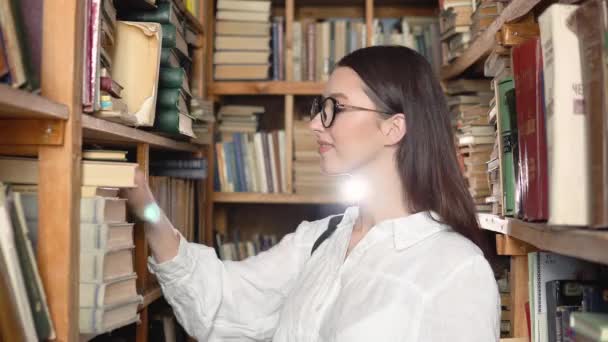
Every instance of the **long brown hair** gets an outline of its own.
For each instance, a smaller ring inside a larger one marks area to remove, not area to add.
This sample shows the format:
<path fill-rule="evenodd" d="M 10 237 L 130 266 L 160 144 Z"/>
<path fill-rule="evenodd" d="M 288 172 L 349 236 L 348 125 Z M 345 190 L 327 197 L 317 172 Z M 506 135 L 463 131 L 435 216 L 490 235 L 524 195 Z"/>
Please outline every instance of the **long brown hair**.
<path fill-rule="evenodd" d="M 346 56 L 338 63 L 338 67 L 347 67 L 355 71 L 364 83 L 366 93 L 380 110 L 391 113 L 405 113 L 407 133 L 400 143 L 396 157 L 396 163 L 411 212 L 417 212 L 431 210 L 439 214 L 441 221 L 476 244 L 488 258 L 488 238 L 480 229 L 477 221 L 475 206 L 458 164 L 453 132 L 451 126 L 448 108 L 440 85 L 430 65 L 423 56 L 409 48 L 397 46 L 375 46 L 357 50 Z"/>

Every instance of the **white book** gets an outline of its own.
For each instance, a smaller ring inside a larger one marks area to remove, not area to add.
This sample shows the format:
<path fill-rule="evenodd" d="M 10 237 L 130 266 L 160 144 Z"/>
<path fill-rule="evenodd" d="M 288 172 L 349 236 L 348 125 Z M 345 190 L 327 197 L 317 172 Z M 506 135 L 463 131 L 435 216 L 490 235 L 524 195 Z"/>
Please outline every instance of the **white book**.
<path fill-rule="evenodd" d="M 6 187 L 0 182 L 0 268 L 2 271 L 3 282 L 6 281 L 10 287 L 9 291 L 13 294 L 12 298 L 16 307 L 18 316 L 16 320 L 20 323 L 20 327 L 13 327 L 20 330 L 29 341 L 38 341 L 36 330 L 33 319 L 32 311 L 31 311 L 24 281 L 23 274 L 21 269 L 15 244 L 15 238 L 10 216 L 6 195 Z"/>
<path fill-rule="evenodd" d="M 80 307 L 79 312 L 79 321 L 80 333 L 93 334 L 101 334 L 135 322 L 139 321 L 139 316 L 137 313 L 137 308 L 143 301 L 142 296 L 137 296 L 125 302 L 116 304 L 111 306 L 97 307 Z"/>
<path fill-rule="evenodd" d="M 589 176 L 586 117 L 584 113 L 584 109 L 578 38 L 566 25 L 569 15 L 579 6 L 573 5 L 553 4 L 539 18 L 543 58 L 547 140 L 549 195 L 549 223 L 556 225 L 570 225 L 587 226 L 589 222 Z"/>
<path fill-rule="evenodd" d="M 129 275 L 105 282 L 79 282 L 79 307 L 98 307 L 111 306 L 128 300 L 137 296 L 136 283 L 137 274 L 133 273 Z"/>
<path fill-rule="evenodd" d="M 80 282 L 100 282 L 107 281 L 128 275 L 134 273 L 133 260 L 133 245 L 127 248 L 115 250 L 85 250 L 80 252 Z"/>
<path fill-rule="evenodd" d="M 126 199 L 117 198 L 95 197 L 89 197 L 87 198 L 82 198 L 80 202 L 80 219 L 81 223 L 122 223 L 126 222 L 126 215 L 127 211 L 126 206 Z"/>
<path fill-rule="evenodd" d="M 216 15 L 216 19 L 221 20 L 229 20 L 249 22 L 268 22 L 270 18 L 270 12 L 249 12 L 243 11 L 223 10 L 219 10 Z"/>
<path fill-rule="evenodd" d="M 217 0 L 217 9 L 220 10 L 248 11 L 255 12 L 262 12 L 269 13 L 271 8 L 271 1 L 247 0 Z"/>
<path fill-rule="evenodd" d="M 94 249 L 111 250 L 134 246 L 133 231 L 133 223 L 80 223 L 80 247 L 81 251 Z"/>
<path fill-rule="evenodd" d="M 292 33 L 293 31 L 293 81 L 297 82 L 302 81 L 302 46 L 303 42 L 302 37 L 302 27 L 301 22 L 293 22 Z"/>
<path fill-rule="evenodd" d="M 267 193 L 269 192 L 268 181 L 266 177 L 264 158 L 264 152 L 261 133 L 254 133 L 253 140 L 256 158 L 256 167 L 257 165 L 260 187 L 260 192 Z"/>
<path fill-rule="evenodd" d="M 274 139 L 274 135 L 271 133 L 267 133 L 268 146 L 269 150 L 270 161 L 272 180 L 273 187 L 274 193 L 279 193 L 282 191 L 279 187 L 279 178 L 281 176 L 276 174 L 277 166 L 280 161 L 277 161 L 275 157 L 274 148 L 275 143 L 278 143 Z"/>
<path fill-rule="evenodd" d="M 287 192 L 286 156 L 286 138 L 284 130 L 279 130 L 277 135 L 278 139 L 279 149 L 279 160 L 281 183 L 282 187 L 281 192 Z"/>

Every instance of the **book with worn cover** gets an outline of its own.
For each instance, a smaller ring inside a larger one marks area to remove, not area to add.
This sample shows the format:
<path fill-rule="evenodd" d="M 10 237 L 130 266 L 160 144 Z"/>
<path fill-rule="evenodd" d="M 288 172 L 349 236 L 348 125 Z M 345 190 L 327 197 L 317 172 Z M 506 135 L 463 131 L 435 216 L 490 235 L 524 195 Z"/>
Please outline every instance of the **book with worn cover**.
<path fill-rule="evenodd" d="M 503 142 L 502 147 L 502 181 L 504 214 L 508 216 L 512 216 L 516 215 L 516 192 L 518 172 L 517 171 L 517 120 L 517 114 L 515 108 L 515 98 L 514 81 L 510 76 L 501 80 L 498 84 L 498 91 L 499 97 L 498 101 L 499 109 L 499 133 Z"/>

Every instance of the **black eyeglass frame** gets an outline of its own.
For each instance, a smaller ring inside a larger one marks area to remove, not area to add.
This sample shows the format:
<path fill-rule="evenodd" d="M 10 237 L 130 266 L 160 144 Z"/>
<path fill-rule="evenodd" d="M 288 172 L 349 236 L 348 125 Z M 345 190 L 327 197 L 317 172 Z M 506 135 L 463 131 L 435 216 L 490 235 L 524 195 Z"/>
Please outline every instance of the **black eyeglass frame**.
<path fill-rule="evenodd" d="M 328 97 L 324 98 L 320 97 L 316 97 L 313 101 L 310 111 L 310 116 L 311 122 L 317 116 L 315 115 L 321 114 L 321 121 L 324 128 L 328 128 L 332 126 L 332 125 L 335 120 L 336 115 L 344 111 L 349 109 L 354 110 L 367 111 L 374 112 L 387 115 L 392 115 L 393 113 L 367 108 L 357 106 L 342 104 L 338 102 L 338 100 L 333 97 Z M 330 122 L 326 124 L 328 114 L 325 111 L 326 106 L 325 105 L 327 100 L 332 102 L 333 113 Z"/>

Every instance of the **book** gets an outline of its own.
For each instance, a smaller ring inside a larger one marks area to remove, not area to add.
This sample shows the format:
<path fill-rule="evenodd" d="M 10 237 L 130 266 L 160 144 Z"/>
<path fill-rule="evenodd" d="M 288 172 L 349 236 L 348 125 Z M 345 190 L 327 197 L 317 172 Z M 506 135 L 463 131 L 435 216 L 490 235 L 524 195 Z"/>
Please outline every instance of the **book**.
<path fill-rule="evenodd" d="M 26 283 L 19 260 L 19 257 L 15 243 L 15 229 L 12 225 L 8 190 L 4 184 L 0 183 L 0 262 L 1 266 L 5 267 L 2 278 L 8 280 L 8 291 L 14 300 L 15 318 L 19 325 L 13 328 L 18 330 L 20 335 L 24 336 L 29 341 L 33 341 L 38 340 L 34 319 L 29 302 Z"/>
<path fill-rule="evenodd" d="M 189 83 L 188 76 L 186 72 L 183 68 L 179 67 L 161 67 L 159 74 L 159 87 L 163 88 L 178 89 L 187 97 L 191 97 L 191 93 Z M 159 97 L 162 92 L 162 88 L 159 92 Z"/>
<path fill-rule="evenodd" d="M 217 80 L 263 80 L 268 78 L 269 69 L 269 65 L 216 65 L 214 69 L 214 78 Z"/>
<path fill-rule="evenodd" d="M 565 280 L 555 280 L 546 282 L 547 306 L 547 319 L 548 341 L 551 342 L 563 341 L 564 329 L 562 323 L 563 309 L 558 311 L 558 307 L 571 306 L 580 306 L 582 302 L 583 292 L 584 286 L 588 285 L 588 282 Z"/>
<path fill-rule="evenodd" d="M 115 48 L 112 53 L 113 67 L 112 73 L 113 77 L 124 89 L 123 99 L 127 105 L 128 112 L 136 117 L 138 126 L 153 126 L 158 85 L 161 50 L 161 26 L 157 23 L 153 23 L 118 21 L 115 33 Z"/>
<path fill-rule="evenodd" d="M 500 123 L 497 127 L 502 140 L 502 173 L 503 205 L 504 215 L 511 216 L 516 216 L 516 197 L 518 182 L 518 162 L 517 157 L 518 153 L 517 136 L 517 113 L 515 107 L 515 92 L 513 79 L 509 77 L 498 82 L 498 103 L 499 109 L 498 114 Z"/>
<path fill-rule="evenodd" d="M 129 247 L 134 245 L 133 234 L 133 224 L 124 222 L 110 223 L 89 223 L 81 222 L 80 227 L 80 251 L 96 249 L 111 250 Z"/>
<path fill-rule="evenodd" d="M 539 38 L 533 38 L 512 48 L 513 69 L 515 81 L 516 103 L 519 131 L 519 139 L 520 163 L 522 163 L 522 197 L 525 219 L 533 221 L 543 221 L 548 219 L 548 185 L 546 135 L 542 88 L 542 52 Z"/>
<path fill-rule="evenodd" d="M 136 283 L 137 277 L 135 273 L 105 282 L 95 283 L 97 282 L 79 282 L 79 307 L 103 307 L 112 306 L 133 298 L 137 296 Z"/>
<path fill-rule="evenodd" d="M 258 37 L 236 36 L 215 36 L 215 45 L 216 50 L 227 50 L 250 51 L 270 51 L 270 37 Z"/>
<path fill-rule="evenodd" d="M 112 305 L 100 307 L 80 307 L 79 312 L 79 321 L 80 333 L 93 334 L 99 334 L 113 330 L 119 327 L 140 321 L 137 312 L 137 308 L 143 301 L 142 296 L 136 296 L 126 301 Z"/>
<path fill-rule="evenodd" d="M 270 12 L 259 12 L 245 11 L 223 10 L 218 10 L 216 14 L 216 20 L 230 20 L 248 22 L 267 22 L 270 16 Z"/>
<path fill-rule="evenodd" d="M 162 48 L 171 48 L 175 50 L 181 57 L 181 58 L 189 59 L 188 45 L 183 34 L 177 27 L 172 24 L 161 24 L 162 28 Z"/>
<path fill-rule="evenodd" d="M 138 22 L 154 22 L 164 24 L 171 24 L 178 28 L 183 32 L 183 17 L 172 1 L 167 2 L 162 2 L 158 4 L 155 10 L 139 10 L 121 11 L 120 19 L 122 20 Z"/>
<path fill-rule="evenodd" d="M 84 150 L 82 153 L 82 158 L 88 160 L 92 160 L 115 161 L 125 161 L 127 160 L 126 156 L 128 151 L 110 150 Z"/>
<path fill-rule="evenodd" d="M 157 111 L 154 126 L 154 130 L 173 136 L 177 136 L 181 135 L 189 137 L 195 137 L 192 126 L 193 119 L 179 108 L 158 108 Z"/>
<path fill-rule="evenodd" d="M 218 114 L 219 117 L 236 115 L 234 116 L 245 116 L 250 115 L 261 114 L 265 112 L 264 106 L 239 105 L 225 105 L 220 107 Z"/>
<path fill-rule="evenodd" d="M 270 51 L 218 51 L 214 53 L 213 63 L 216 64 L 259 64 L 268 65 L 270 56 Z"/>
<path fill-rule="evenodd" d="M 88 186 L 111 187 L 135 187 L 135 171 L 138 165 L 134 163 L 96 161 L 88 161 L 86 160 L 82 162 L 82 185 Z M 38 164 L 36 159 L 13 157 L 0 157 L 0 181 L 21 184 L 38 184 Z"/>
<path fill-rule="evenodd" d="M 255 22 L 233 21 L 224 21 L 218 20 L 215 24 L 215 34 L 222 36 L 258 36 L 269 37 L 270 26 L 270 22 Z"/>
<path fill-rule="evenodd" d="M 98 196 L 103 197 L 118 197 L 119 192 L 119 188 L 104 187 L 92 186 L 81 186 L 81 197 L 85 198 L 88 197 L 94 197 Z"/>
<path fill-rule="evenodd" d="M 608 105 L 607 101 L 608 77 L 608 69 L 605 61 L 608 55 L 607 47 L 604 42 L 605 37 L 608 30 L 608 21 L 606 17 L 607 7 L 604 1 L 594 0 L 583 3 L 573 14 L 570 19 L 570 27 L 574 27 L 579 40 L 579 51 L 581 59 L 583 89 L 587 129 L 587 142 L 589 149 L 589 158 L 590 164 L 589 168 L 590 188 L 594 190 L 589 192 L 590 211 L 590 227 L 608 227 Z"/>
<path fill-rule="evenodd" d="M 270 11 L 271 1 L 247 0 L 219 0 L 217 3 L 217 9 L 220 10 L 238 11 L 259 12 L 269 13 Z"/>
<path fill-rule="evenodd" d="M 577 342 L 579 336 L 587 339 L 590 341 L 608 341 L 608 314 L 606 313 L 575 312 L 571 315 L 570 324 L 577 337 Z"/>
<path fill-rule="evenodd" d="M 577 36 L 566 27 L 566 19 L 577 9 L 576 5 L 553 4 L 539 17 L 541 44 L 542 42 L 544 89 L 546 117 L 547 137 L 549 193 L 549 223 L 553 225 L 570 225 L 585 226 L 589 225 L 589 172 L 588 145 L 586 137 L 588 133 L 583 98 L 580 67 L 568 67 L 573 65 L 580 66 L 580 57 Z"/>
<path fill-rule="evenodd" d="M 30 307 L 32 312 L 37 335 L 41 339 L 54 338 L 55 333 L 48 306 L 42 282 L 39 274 L 34 251 L 30 237 L 30 232 L 25 218 L 23 206 L 20 193 L 12 193 L 12 203 L 10 210 L 11 219 L 14 230 L 14 240 L 20 265 L 24 279 Z"/>
<path fill-rule="evenodd" d="M 133 246 L 128 246 L 113 250 L 94 249 L 88 250 L 81 250 L 80 257 L 80 282 L 101 282 L 110 280 L 132 274 L 134 272 L 133 261 Z"/>

